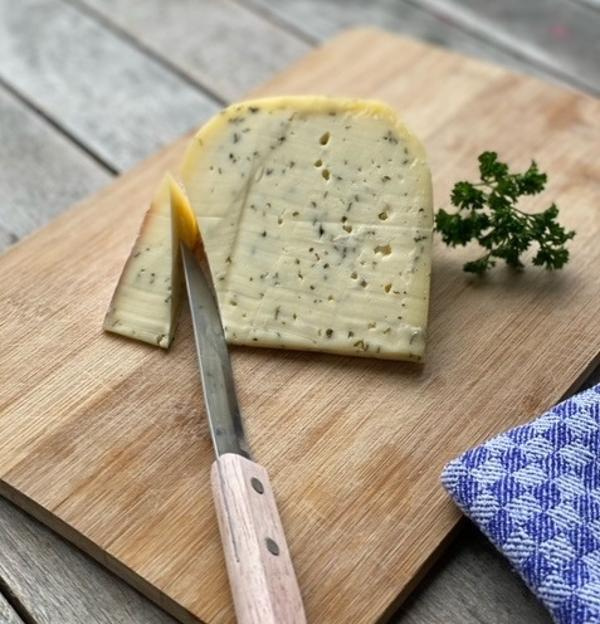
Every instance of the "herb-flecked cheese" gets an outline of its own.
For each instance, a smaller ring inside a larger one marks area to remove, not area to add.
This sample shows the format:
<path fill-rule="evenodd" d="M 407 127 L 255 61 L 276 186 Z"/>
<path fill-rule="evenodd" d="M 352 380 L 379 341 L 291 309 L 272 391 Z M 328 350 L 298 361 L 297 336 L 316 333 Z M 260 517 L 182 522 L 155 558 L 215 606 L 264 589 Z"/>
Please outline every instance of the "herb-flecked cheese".
<path fill-rule="evenodd" d="M 179 244 L 180 240 L 193 249 L 198 237 L 196 220 L 182 189 L 168 173 L 160 183 L 140 229 L 137 239 L 123 270 L 104 321 L 105 330 L 166 348 L 170 345 L 174 334 L 177 313 L 182 295 L 182 272 L 179 260 Z"/>
<path fill-rule="evenodd" d="M 182 180 L 199 223 L 214 282 L 227 339 L 230 343 L 328 352 L 393 359 L 421 360 L 424 354 L 429 294 L 433 216 L 430 174 L 423 147 L 388 106 L 377 102 L 307 96 L 263 99 L 232 105 L 209 121 L 192 140 L 182 168 Z"/>

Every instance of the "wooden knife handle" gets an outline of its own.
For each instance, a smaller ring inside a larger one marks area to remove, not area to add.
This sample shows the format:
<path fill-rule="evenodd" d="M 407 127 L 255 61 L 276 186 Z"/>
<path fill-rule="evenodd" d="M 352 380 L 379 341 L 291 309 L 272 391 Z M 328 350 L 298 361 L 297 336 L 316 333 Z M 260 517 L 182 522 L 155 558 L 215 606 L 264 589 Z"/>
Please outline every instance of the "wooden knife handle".
<path fill-rule="evenodd" d="M 263 467 L 237 454 L 227 453 L 219 457 L 213 464 L 211 473 L 212 487 L 226 563 L 238 624 L 306 624 L 302 600 L 267 471 Z"/>

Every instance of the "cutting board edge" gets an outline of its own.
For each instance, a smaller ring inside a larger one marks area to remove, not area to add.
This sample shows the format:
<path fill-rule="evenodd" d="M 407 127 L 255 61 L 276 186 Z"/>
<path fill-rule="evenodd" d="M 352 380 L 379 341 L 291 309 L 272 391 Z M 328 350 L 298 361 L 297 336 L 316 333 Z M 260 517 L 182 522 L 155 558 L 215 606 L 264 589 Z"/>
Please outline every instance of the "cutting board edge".
<path fill-rule="evenodd" d="M 512 75 L 542 84 L 546 87 L 569 92 L 587 99 L 596 101 L 595 97 L 570 85 L 552 82 L 491 62 L 475 58 L 467 54 L 448 49 L 434 42 L 425 42 L 405 34 L 398 34 L 376 26 L 366 26 L 345 29 L 321 43 L 286 68 L 277 72 L 267 80 L 245 94 L 240 100 L 258 97 L 273 84 L 277 84 L 281 77 L 299 70 L 315 56 L 320 54 L 323 49 L 334 46 L 344 39 L 361 35 L 374 35 L 407 42 L 442 52 L 446 55 L 487 68 L 499 69 Z M 181 159 L 188 142 L 207 119 L 197 126 L 184 133 L 152 154 L 146 157 L 129 169 L 117 175 L 97 191 L 71 205 L 46 224 L 21 238 L 15 243 L 0 253 L 0 258 L 5 258 L 20 250 L 26 243 L 59 225 L 65 220 L 69 220 L 73 215 L 90 207 L 109 193 L 118 185 L 124 184 L 131 178 L 137 177 L 139 173 L 158 165 L 162 160 L 169 161 L 178 153 Z M 159 180 L 157 175 L 156 184 Z"/>
<path fill-rule="evenodd" d="M 54 513 L 49 511 L 22 492 L 18 490 L 2 478 L 0 478 L 0 495 L 5 499 L 51 530 L 60 537 L 66 540 L 110 572 L 125 582 L 160 608 L 183 624 L 207 624 L 204 620 L 200 620 L 188 610 L 116 558 L 96 545 L 93 541 L 88 538 Z"/>
<path fill-rule="evenodd" d="M 550 76 L 546 79 L 526 72 L 517 68 L 510 67 L 488 60 L 474 57 L 467 53 L 447 48 L 436 42 L 423 40 L 404 33 L 397 33 L 378 26 L 369 25 L 346 28 L 320 43 L 307 53 L 282 70 L 277 72 L 267 80 L 245 94 L 239 101 L 253 97 L 258 97 L 273 84 L 280 82 L 281 78 L 301 69 L 326 48 L 337 45 L 341 41 L 355 37 L 368 36 L 384 37 L 390 40 L 400 41 L 421 47 L 425 50 L 432 49 L 447 56 L 488 70 L 501 71 L 518 78 L 527 80 L 561 92 L 567 92 L 594 101 L 598 101 L 595 96 L 570 84 L 552 80 Z"/>
<path fill-rule="evenodd" d="M 389 604 L 379 617 L 376 624 L 387 624 L 402 605 L 419 585 L 435 563 L 441 558 L 459 533 L 467 523 L 469 519 L 454 503 L 448 495 L 447 503 L 457 511 L 455 519 L 449 523 L 446 532 L 423 561 L 410 580 L 398 594 Z M 587 380 L 600 368 L 600 352 L 592 358 L 587 366 L 583 368 L 578 376 L 547 409 L 565 400 L 572 395 L 585 389 Z"/>
<path fill-rule="evenodd" d="M 23 510 L 66 539 L 146 596 L 161 608 L 186 624 L 202 622 L 198 618 L 125 565 L 98 547 L 84 535 L 0 478 L 0 494 Z M 158 169 L 161 163 L 174 160 L 195 131 L 190 131 L 141 162 L 132 169 L 119 176 L 95 194 L 75 204 L 47 226 L 38 230 L 0 256 L 8 255 L 19 250 L 24 242 L 48 232 L 75 214 L 81 214 L 90 209 L 101 198 L 118 188 L 121 192 L 125 191 L 129 180 L 134 180 L 144 171 L 149 178 L 147 169 Z M 409 37 L 395 35 L 383 29 L 370 27 L 346 30 L 303 57 L 260 87 L 262 91 L 285 74 L 297 71 L 314 55 L 346 38 L 359 34 L 382 35 L 389 39 L 409 41 L 426 48 L 433 47 L 445 53 L 485 67 L 499 67 L 459 53 L 449 52 L 439 46 L 423 43 Z M 423 562 L 411 580 L 398 595 L 397 599 L 383 611 L 377 621 L 384 622 L 392 616 L 394 611 L 408 596 L 452 540 L 461 523 L 461 516 L 457 514 L 456 521 L 440 539 L 438 544 Z M 579 376 L 569 387 L 573 392 L 600 360 L 600 353 L 581 372 Z M 505 71 L 562 91 L 569 90 L 564 87 L 502 68 Z M 575 94 L 590 97 L 586 94 L 570 89 Z"/>
<path fill-rule="evenodd" d="M 399 593 L 396 598 L 389 603 L 377 620 L 376 624 L 388 624 L 394 616 L 398 615 L 398 610 L 414 591 L 421 583 L 434 564 L 443 556 L 458 534 L 467 523 L 467 518 L 459 510 L 455 519 L 441 539 L 438 544 L 423 561 L 417 571 L 412 575 L 411 579 Z M 449 500 L 449 504 L 453 503 Z"/>
<path fill-rule="evenodd" d="M 48 510 L 12 485 L 0 476 L 0 495 L 7 500 L 83 552 L 183 624 L 208 624 L 203 620 L 199 619 L 184 607 L 109 553 L 103 550 L 90 539 L 56 514 Z M 443 555 L 467 521 L 467 517 L 457 511 L 454 520 L 451 520 L 444 533 L 413 575 L 410 580 L 397 595 L 377 617 L 376 624 L 386 624 L 418 586 L 432 567 Z M 582 371 L 578 377 L 561 395 L 559 402 L 563 400 L 583 387 L 587 378 L 600 366 L 600 352 Z M 449 497 L 447 503 L 455 508 Z"/>
<path fill-rule="evenodd" d="M 41 505 L 0 477 L 0 496 L 8 501 L 65 540 L 133 588 L 168 614 L 183 624 L 209 624 L 204 620 L 200 619 L 149 581 L 145 579 L 115 557 L 99 547 L 90 539 L 56 514 L 46 509 Z M 386 624 L 419 584 L 434 564 L 444 554 L 467 519 L 457 512 L 455 518 L 449 525 L 437 544 L 423 561 L 411 579 L 398 594 L 377 617 L 374 624 Z M 447 504 L 452 505 L 451 499 Z"/>
<path fill-rule="evenodd" d="M 107 195 L 113 194 L 116 188 L 125 187 L 130 179 L 134 180 L 142 173 L 149 169 L 158 168 L 162 161 L 168 162 L 174 158 L 177 153 L 181 158 L 187 143 L 195 133 L 195 129 L 180 136 L 170 143 L 162 147 L 156 152 L 142 160 L 126 171 L 117 175 L 96 191 L 72 204 L 46 224 L 25 235 L 16 242 L 0 253 L 0 260 L 5 261 L 10 256 L 20 253 L 22 248 L 32 241 L 49 233 L 55 229 L 62 227 L 63 223 L 72 220 L 74 216 L 81 216 L 86 210 L 90 210 Z M 143 204 L 140 208 L 140 223 L 143 213 L 147 210 L 147 206 Z M 150 187 L 148 193 L 149 200 L 154 187 Z M 136 233 L 132 233 L 131 245 L 133 244 Z M 165 166 L 161 171 L 167 172 L 169 168 Z M 156 184 L 160 181 L 157 175 Z"/>

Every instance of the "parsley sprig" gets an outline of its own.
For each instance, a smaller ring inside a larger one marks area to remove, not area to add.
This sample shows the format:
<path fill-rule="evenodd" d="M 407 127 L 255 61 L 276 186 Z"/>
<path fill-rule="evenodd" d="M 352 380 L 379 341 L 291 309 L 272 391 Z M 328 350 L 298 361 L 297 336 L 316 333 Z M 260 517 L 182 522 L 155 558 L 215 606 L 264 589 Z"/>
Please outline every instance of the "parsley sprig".
<path fill-rule="evenodd" d="M 564 244 L 575 236 L 575 231 L 568 231 L 556 221 L 559 210 L 553 202 L 548 209 L 538 213 L 525 213 L 517 207 L 518 198 L 524 195 L 535 195 L 543 190 L 547 181 L 546 173 L 540 172 L 534 160 L 524 173 L 510 173 L 508 165 L 498 160 L 496 152 L 484 152 L 478 157 L 481 182 L 458 181 L 452 190 L 451 202 L 459 211 L 450 214 L 441 208 L 436 215 L 435 228 L 442 236 L 442 241 L 451 246 L 464 245 L 474 239 L 485 249 L 485 253 L 478 259 L 468 262 L 463 267 L 465 271 L 481 275 L 496 264 L 496 259 L 502 259 L 510 266 L 517 269 L 525 268 L 520 256 L 537 242 L 537 251 L 531 262 L 550 270 L 561 268 L 569 260 L 569 253 Z"/>

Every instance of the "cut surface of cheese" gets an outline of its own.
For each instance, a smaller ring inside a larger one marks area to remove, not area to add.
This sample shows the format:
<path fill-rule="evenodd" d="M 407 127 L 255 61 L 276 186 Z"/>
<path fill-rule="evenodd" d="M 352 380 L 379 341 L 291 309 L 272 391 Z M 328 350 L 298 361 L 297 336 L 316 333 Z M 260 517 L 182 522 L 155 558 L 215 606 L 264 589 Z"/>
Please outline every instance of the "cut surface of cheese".
<path fill-rule="evenodd" d="M 186 154 L 181 175 L 191 206 L 197 217 L 210 266 L 228 342 L 237 344 L 321 351 L 381 358 L 417 360 L 423 359 L 428 311 L 433 217 L 431 182 L 424 149 L 388 106 L 378 102 L 323 97 L 293 96 L 249 101 L 230 106 L 208 122 L 193 139 Z"/>
<path fill-rule="evenodd" d="M 163 347 L 168 348 L 173 338 L 182 290 L 182 273 L 179 260 L 179 241 L 193 248 L 198 240 L 198 230 L 195 216 L 183 191 L 171 175 L 167 174 L 160 183 L 140 229 L 137 239 L 123 270 L 104 322 L 104 328 L 108 331 Z"/>

